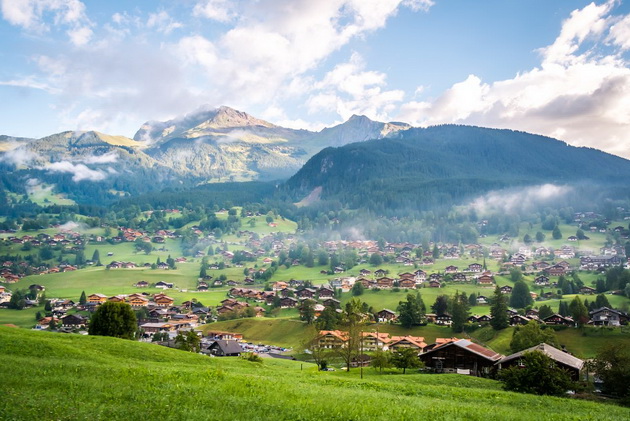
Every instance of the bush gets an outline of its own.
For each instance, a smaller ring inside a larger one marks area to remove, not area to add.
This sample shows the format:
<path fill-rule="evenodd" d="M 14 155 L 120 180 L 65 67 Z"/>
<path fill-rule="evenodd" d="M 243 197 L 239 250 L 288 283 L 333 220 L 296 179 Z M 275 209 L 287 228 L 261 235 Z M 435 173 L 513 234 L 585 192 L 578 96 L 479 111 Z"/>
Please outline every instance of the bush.
<path fill-rule="evenodd" d="M 263 359 L 257 354 L 253 352 L 250 352 L 242 354 L 242 358 L 246 360 L 251 362 L 262 363 L 263 361 Z"/>
<path fill-rule="evenodd" d="M 568 372 L 556 366 L 554 361 L 546 355 L 537 351 L 532 352 L 526 352 L 521 358 L 523 366 L 504 369 L 499 372 L 499 379 L 504 382 L 504 390 L 541 395 L 561 396 L 574 387 Z"/>

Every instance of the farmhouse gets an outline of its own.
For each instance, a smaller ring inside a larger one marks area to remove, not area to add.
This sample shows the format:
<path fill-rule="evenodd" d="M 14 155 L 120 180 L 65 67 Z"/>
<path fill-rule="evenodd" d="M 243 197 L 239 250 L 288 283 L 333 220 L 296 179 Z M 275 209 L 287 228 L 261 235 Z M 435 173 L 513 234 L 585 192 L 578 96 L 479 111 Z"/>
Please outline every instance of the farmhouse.
<path fill-rule="evenodd" d="M 92 294 L 87 297 L 87 302 L 90 303 L 96 303 L 98 304 L 103 303 L 107 301 L 107 296 L 100 294 L 96 293 L 98 294 Z"/>
<path fill-rule="evenodd" d="M 461 339 L 434 346 L 430 350 L 420 355 L 420 359 L 424 362 L 426 366 L 437 372 L 468 374 L 478 376 L 485 376 L 489 375 L 495 363 L 500 360 L 503 356 L 489 349 L 485 348 L 466 339 Z"/>
<path fill-rule="evenodd" d="M 383 309 L 377 313 L 377 317 L 379 322 L 385 322 L 392 321 L 396 320 L 397 316 L 395 312 L 391 310 L 387 309 Z"/>
<path fill-rule="evenodd" d="M 570 354 L 545 343 L 540 344 L 535 346 L 508 356 L 503 358 L 496 363 L 499 369 L 514 367 L 525 367 L 521 357 L 525 354 L 531 352 L 540 352 L 546 355 L 553 360 L 556 365 L 566 370 L 570 373 L 573 380 L 576 381 L 580 379 L 580 373 L 584 365 L 584 361 L 575 357 Z"/>
<path fill-rule="evenodd" d="M 627 323 L 629 319 L 628 315 L 622 312 L 606 307 L 602 307 L 602 308 L 589 312 L 590 319 L 592 320 L 588 323 L 598 326 L 619 326 Z"/>
<path fill-rule="evenodd" d="M 242 349 L 240 345 L 237 341 L 220 340 L 216 340 L 208 346 L 207 351 L 212 355 L 220 357 L 233 356 L 240 356 Z"/>

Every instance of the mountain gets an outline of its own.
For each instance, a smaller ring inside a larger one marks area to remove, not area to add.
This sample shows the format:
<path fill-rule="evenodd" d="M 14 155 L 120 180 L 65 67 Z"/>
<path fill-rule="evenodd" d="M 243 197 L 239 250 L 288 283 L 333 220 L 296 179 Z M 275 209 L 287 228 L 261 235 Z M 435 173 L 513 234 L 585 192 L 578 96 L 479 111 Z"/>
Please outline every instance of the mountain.
<path fill-rule="evenodd" d="M 321 200 L 334 200 L 352 208 L 367 207 L 379 209 L 403 206 L 420 209 L 442 204 L 448 204 L 492 190 L 508 187 L 550 183 L 558 184 L 599 183 L 609 186 L 627 186 L 630 181 L 630 161 L 594 149 L 573 147 L 555 139 L 521 132 L 465 126 L 444 125 L 426 128 L 414 128 L 398 132 L 395 137 L 384 141 L 374 140 L 351 144 L 336 148 L 326 148 L 311 158 L 284 186 L 296 201 L 310 195 L 312 204 L 312 192 L 318 192 Z"/>
<path fill-rule="evenodd" d="M 115 136 L 94 131 L 77 132 L 69 131 L 55 134 L 39 139 L 16 138 L 0 135 L 0 168 L 7 174 L 0 181 L 5 190 L 25 195 L 24 179 L 55 185 L 55 191 L 65 193 L 71 198 L 80 202 L 106 201 L 115 199 L 121 195 L 131 195 L 161 190 L 170 186 L 192 186 L 201 183 L 239 181 L 286 179 L 300 169 L 308 159 L 324 147 L 344 145 L 351 142 L 382 138 L 410 127 L 401 123 L 377 123 L 364 116 L 353 116 L 345 123 L 317 132 L 285 128 L 225 106 L 217 108 L 204 106 L 186 115 L 166 121 L 150 121 L 143 124 L 133 137 Z"/>

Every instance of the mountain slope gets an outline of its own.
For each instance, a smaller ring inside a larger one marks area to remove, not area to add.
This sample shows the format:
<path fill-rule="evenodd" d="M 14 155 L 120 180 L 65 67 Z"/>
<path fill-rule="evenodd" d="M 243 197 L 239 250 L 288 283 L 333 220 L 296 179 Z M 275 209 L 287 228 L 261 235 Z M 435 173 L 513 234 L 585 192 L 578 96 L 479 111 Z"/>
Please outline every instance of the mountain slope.
<path fill-rule="evenodd" d="M 421 129 L 408 129 L 387 142 L 373 141 L 352 144 L 337 148 L 326 148 L 309 160 L 301 170 L 284 185 L 298 200 L 318 187 L 322 187 L 322 198 L 336 200 L 355 208 L 372 201 L 386 207 L 395 207 L 403 203 L 407 206 L 421 207 L 425 204 L 440 204 L 501 187 L 547 183 L 569 184 L 581 181 L 624 185 L 630 181 L 630 161 L 592 149 L 572 147 L 563 142 L 549 138 L 520 132 L 473 127 L 445 125 Z"/>

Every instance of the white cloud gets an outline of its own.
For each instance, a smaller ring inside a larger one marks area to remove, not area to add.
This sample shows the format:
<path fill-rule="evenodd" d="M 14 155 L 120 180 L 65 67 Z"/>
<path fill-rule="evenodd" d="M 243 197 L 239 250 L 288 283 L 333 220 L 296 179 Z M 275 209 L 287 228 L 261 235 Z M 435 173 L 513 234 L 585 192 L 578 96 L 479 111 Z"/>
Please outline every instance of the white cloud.
<path fill-rule="evenodd" d="M 88 164 L 97 164 L 112 163 L 117 162 L 119 156 L 117 152 L 113 151 L 114 152 L 109 152 L 102 155 L 98 155 L 86 157 L 81 159 L 81 162 Z"/>
<path fill-rule="evenodd" d="M 55 26 L 65 26 L 69 27 L 67 33 L 72 43 L 77 46 L 85 45 L 90 40 L 92 35 L 91 24 L 85 12 L 85 4 L 78 0 L 1 0 L 1 8 L 4 19 L 13 25 L 19 26 L 28 31 L 39 33 L 50 31 L 50 24 L 46 22 L 50 15 Z"/>
<path fill-rule="evenodd" d="M 564 196 L 572 191 L 572 187 L 550 184 L 543 185 L 493 191 L 472 200 L 466 207 L 473 209 L 481 215 L 485 215 L 491 212 L 500 212 L 512 214 L 520 212 L 528 212 L 533 210 L 539 206 L 543 206 L 557 199 L 562 199 Z"/>
<path fill-rule="evenodd" d="M 38 158 L 37 154 L 31 151 L 22 145 L 10 145 L 10 149 L 3 153 L 0 157 L 0 161 L 8 162 L 18 167 L 25 166 Z"/>
<path fill-rule="evenodd" d="M 175 29 L 181 28 L 183 24 L 174 20 L 168 13 L 162 10 L 156 13 L 151 13 L 147 22 L 147 28 L 154 28 L 160 32 L 167 34 L 171 33 Z"/>
<path fill-rule="evenodd" d="M 77 164 L 67 161 L 62 161 L 49 164 L 42 168 L 52 172 L 69 173 L 73 174 L 72 180 L 76 182 L 83 180 L 96 181 L 100 181 L 106 178 L 107 175 L 103 171 L 93 170 L 82 164 Z"/>
<path fill-rule="evenodd" d="M 360 55 L 354 52 L 349 62 L 337 65 L 334 69 L 326 74 L 322 81 L 315 83 L 314 88 L 316 94 L 312 96 L 307 103 L 310 112 L 314 112 L 334 110 L 345 120 L 354 114 L 361 114 L 377 120 L 386 119 L 404 97 L 404 92 L 399 90 L 384 90 L 386 83 L 386 73 L 364 70 L 365 64 Z"/>
<path fill-rule="evenodd" d="M 194 15 L 225 23 L 231 21 L 237 16 L 235 4 L 233 1 L 227 0 L 205 0 L 197 2 L 193 10 Z"/>
<path fill-rule="evenodd" d="M 600 5 L 591 4 L 582 9 L 572 12 L 570 17 L 564 21 L 560 34 L 550 46 L 541 49 L 541 66 L 519 74 L 510 79 L 488 83 L 483 82 L 479 76 L 471 75 L 465 80 L 454 85 L 437 98 L 405 103 L 401 107 L 397 118 L 418 125 L 430 125 L 446 123 L 470 124 L 491 127 L 515 129 L 556 137 L 574 145 L 595 147 L 630 159 L 630 70 L 618 50 L 603 56 L 596 47 L 607 43 L 624 48 L 629 44 L 626 29 L 628 17 L 618 18 L 611 15 L 613 1 Z"/>

